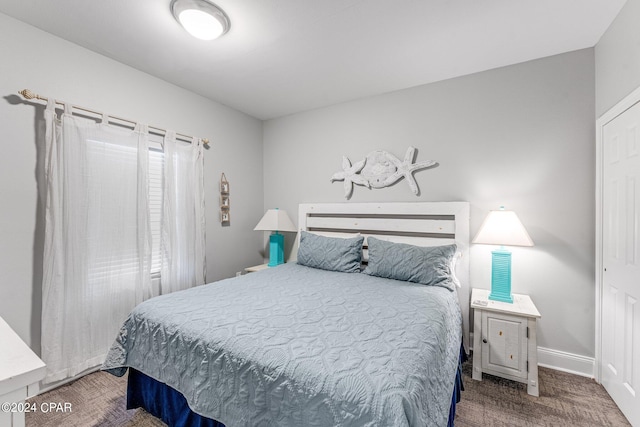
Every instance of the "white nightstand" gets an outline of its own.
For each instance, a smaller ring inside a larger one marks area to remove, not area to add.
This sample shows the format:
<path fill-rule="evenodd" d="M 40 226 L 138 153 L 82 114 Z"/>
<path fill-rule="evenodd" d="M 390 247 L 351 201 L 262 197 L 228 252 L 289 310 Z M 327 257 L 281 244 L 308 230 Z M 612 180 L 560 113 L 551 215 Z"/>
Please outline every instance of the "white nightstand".
<path fill-rule="evenodd" d="M 19 337 L 1 317 L 0 320 L 0 369 L 0 403 L 2 407 L 0 411 L 0 426 L 6 426 L 21 427 L 25 426 L 25 399 L 36 395 L 39 389 L 38 383 L 46 375 L 46 365 Z"/>
<path fill-rule="evenodd" d="M 514 303 L 510 303 L 488 300 L 489 291 L 473 288 L 471 299 L 471 307 L 474 311 L 473 379 L 481 381 L 483 372 L 527 384 L 527 393 L 539 397 L 536 332 L 537 319 L 542 317 L 529 296 L 513 294 Z"/>
<path fill-rule="evenodd" d="M 264 269 L 269 268 L 267 263 L 263 264 L 245 268 L 245 272 L 248 273 L 256 272 Z"/>

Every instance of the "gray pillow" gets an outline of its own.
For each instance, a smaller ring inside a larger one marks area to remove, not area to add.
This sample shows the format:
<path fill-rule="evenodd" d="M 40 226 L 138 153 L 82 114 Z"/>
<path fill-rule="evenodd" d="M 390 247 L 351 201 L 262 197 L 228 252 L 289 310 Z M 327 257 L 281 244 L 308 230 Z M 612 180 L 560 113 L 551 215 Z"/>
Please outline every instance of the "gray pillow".
<path fill-rule="evenodd" d="M 399 243 L 393 243 L 370 237 L 368 240 L 369 262 L 363 273 L 374 276 L 418 283 L 426 285 L 441 286 L 453 290 L 454 285 L 451 267 L 453 258 L 457 248 L 456 244 L 442 246 L 428 247 L 422 247 Z"/>
<path fill-rule="evenodd" d="M 362 248 L 364 237 L 357 237 L 344 239 L 327 237 L 301 231 L 300 241 L 297 258 L 297 263 L 306 266 L 321 269 L 340 272 L 359 272 L 362 256 Z"/>

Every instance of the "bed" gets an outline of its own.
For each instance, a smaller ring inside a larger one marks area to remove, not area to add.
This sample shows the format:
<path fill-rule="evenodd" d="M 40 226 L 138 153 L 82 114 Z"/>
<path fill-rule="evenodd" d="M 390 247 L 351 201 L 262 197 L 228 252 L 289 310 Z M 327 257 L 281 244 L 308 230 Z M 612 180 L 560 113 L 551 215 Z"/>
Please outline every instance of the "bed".
<path fill-rule="evenodd" d="M 374 259 L 374 243 L 389 242 L 427 247 L 455 244 L 460 255 L 455 268 L 461 287 L 455 292 L 447 286 L 430 286 L 366 274 L 331 271 L 293 262 L 247 275 L 151 299 L 139 305 L 128 317 L 102 368 L 118 376 L 129 370 L 128 407 L 143 407 L 172 425 L 207 426 L 325 426 L 451 426 L 452 408 L 459 388 L 461 345 L 468 336 L 468 302 L 468 235 L 469 205 L 464 202 L 447 203 L 333 204 L 304 204 L 299 209 L 299 229 L 330 238 L 360 233 L 365 240 L 362 251 L 364 263 Z"/>

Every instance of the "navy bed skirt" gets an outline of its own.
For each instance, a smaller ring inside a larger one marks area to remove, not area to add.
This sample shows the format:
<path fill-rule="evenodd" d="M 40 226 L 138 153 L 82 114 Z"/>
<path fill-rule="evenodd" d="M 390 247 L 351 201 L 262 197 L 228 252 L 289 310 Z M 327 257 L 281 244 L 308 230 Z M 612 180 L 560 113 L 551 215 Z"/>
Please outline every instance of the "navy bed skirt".
<path fill-rule="evenodd" d="M 148 412 L 163 421 L 171 427 L 226 427 L 222 423 L 195 413 L 189 407 L 186 400 L 182 394 L 169 386 L 131 368 L 129 370 L 127 393 L 127 409 L 143 408 Z M 460 402 L 461 393 L 464 389 L 462 379 L 462 363 L 468 359 L 461 345 L 459 360 L 451 402 L 448 426 L 453 427 L 454 423 L 456 404 Z"/>

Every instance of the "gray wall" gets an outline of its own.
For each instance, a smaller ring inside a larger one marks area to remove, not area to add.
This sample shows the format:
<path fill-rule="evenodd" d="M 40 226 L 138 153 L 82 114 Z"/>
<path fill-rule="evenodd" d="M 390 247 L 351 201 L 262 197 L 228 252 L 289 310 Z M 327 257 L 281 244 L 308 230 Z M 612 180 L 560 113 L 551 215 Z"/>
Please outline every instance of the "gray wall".
<path fill-rule="evenodd" d="M 438 168 L 416 172 L 415 176 L 421 189 L 420 197 L 413 196 L 404 180 L 390 188 L 374 190 L 356 186 L 351 201 L 446 201 L 465 200 L 471 202 L 471 233 L 475 234 L 488 211 L 503 205 L 517 212 L 536 244 L 534 248 L 513 248 L 513 292 L 530 294 L 542 314 L 539 330 L 539 346 L 586 356 L 594 356 L 594 49 L 587 49 L 516 65 L 271 120 L 264 123 L 264 180 L 265 208 L 278 207 L 286 210 L 297 223 L 297 204 L 305 202 L 344 202 L 342 183 L 329 183 L 330 176 L 340 169 L 343 154 L 356 162 L 373 150 L 385 149 L 401 158 L 410 144 L 418 149 L 417 160 L 433 159 L 439 162 Z M 490 288 L 490 246 L 472 245 L 471 279 L 473 287 Z"/>
<path fill-rule="evenodd" d="M 36 130 L 43 108 L 22 102 L 15 92 L 25 87 L 45 95 L 187 134 L 210 138 L 213 147 L 205 153 L 205 177 L 207 233 L 207 279 L 211 281 L 232 276 L 246 266 L 258 264 L 262 259 L 258 252 L 262 245 L 262 233 L 251 231 L 263 213 L 262 166 L 262 122 L 256 119 L 172 85 L 0 14 L 0 145 L 5 152 L 0 157 L 0 314 L 28 344 L 38 352 L 40 345 L 42 235 L 42 209 L 38 204 Z M 218 182 L 223 171 L 231 183 L 232 222 L 230 227 L 221 227 L 218 218 L 219 197 Z"/>
<path fill-rule="evenodd" d="M 468 200 L 472 207 L 472 234 L 476 232 L 487 211 L 503 204 L 517 212 L 537 245 L 533 248 L 514 248 L 513 291 L 531 294 L 542 313 L 539 342 L 540 346 L 593 357 L 594 320 L 593 281 L 594 214 L 593 120 L 640 84 L 640 36 L 632 23 L 640 21 L 640 0 L 630 0 L 594 50 L 588 49 L 276 119 L 263 123 L 253 118 L 152 77 L 0 14 L 0 128 L 3 132 L 0 142 L 6 151 L 0 162 L 0 314 L 34 350 L 39 351 L 42 224 L 37 188 L 37 128 L 42 109 L 21 101 L 14 93 L 21 87 L 177 131 L 211 138 L 214 147 L 205 156 L 207 223 L 207 280 L 220 279 L 262 261 L 263 234 L 251 231 L 267 207 L 285 208 L 296 223 L 299 202 L 344 202 L 341 183 L 330 184 L 329 177 L 341 168 L 342 154 L 356 162 L 372 150 L 385 149 L 402 157 L 409 144 L 418 148 L 418 160 L 435 159 L 440 167 L 415 173 L 422 194 L 413 197 L 404 181 L 388 189 L 368 190 L 357 186 L 351 201 L 417 201 Z M 489 288 L 490 247 L 472 246 L 472 286 Z M 222 171 L 231 182 L 232 226 L 219 226 L 217 185 Z M 259 182 L 264 178 L 264 194 Z"/>
<path fill-rule="evenodd" d="M 601 38 L 595 48 L 596 90 L 596 114 L 598 118 L 627 95 L 640 86 L 640 33 L 639 29 L 640 23 L 640 0 L 627 0 L 625 5 L 609 28 Z"/>

